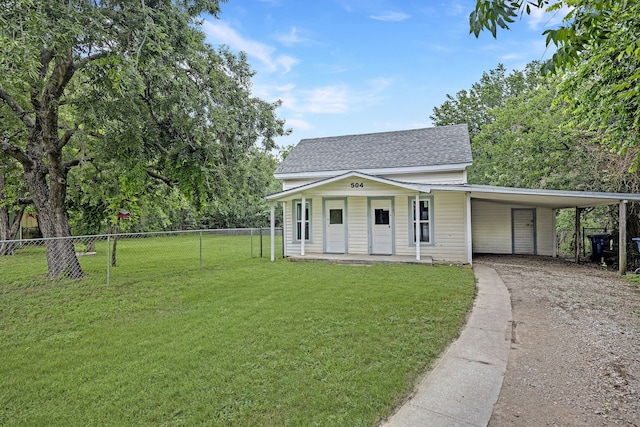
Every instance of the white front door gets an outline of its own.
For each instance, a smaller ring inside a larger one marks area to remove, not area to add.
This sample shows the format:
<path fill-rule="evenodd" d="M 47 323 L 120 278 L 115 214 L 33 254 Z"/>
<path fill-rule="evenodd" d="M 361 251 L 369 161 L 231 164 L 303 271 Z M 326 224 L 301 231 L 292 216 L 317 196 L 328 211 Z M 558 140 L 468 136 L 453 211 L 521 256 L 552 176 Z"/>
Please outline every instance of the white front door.
<path fill-rule="evenodd" d="M 374 199 L 370 201 L 371 246 L 371 254 L 385 255 L 389 255 L 393 254 L 393 230 L 392 203 L 390 199 Z"/>
<path fill-rule="evenodd" d="M 327 200 L 325 204 L 325 251 L 328 253 L 346 253 L 346 231 L 345 204 L 344 200 Z"/>

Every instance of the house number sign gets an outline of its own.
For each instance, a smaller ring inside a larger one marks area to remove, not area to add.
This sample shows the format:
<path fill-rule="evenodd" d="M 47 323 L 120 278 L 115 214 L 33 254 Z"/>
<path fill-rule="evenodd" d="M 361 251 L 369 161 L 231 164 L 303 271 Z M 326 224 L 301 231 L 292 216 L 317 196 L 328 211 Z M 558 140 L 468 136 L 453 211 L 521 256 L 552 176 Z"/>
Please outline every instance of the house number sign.
<path fill-rule="evenodd" d="M 351 188 L 364 188 L 364 183 L 360 182 L 353 182 L 349 185 L 351 185 Z"/>

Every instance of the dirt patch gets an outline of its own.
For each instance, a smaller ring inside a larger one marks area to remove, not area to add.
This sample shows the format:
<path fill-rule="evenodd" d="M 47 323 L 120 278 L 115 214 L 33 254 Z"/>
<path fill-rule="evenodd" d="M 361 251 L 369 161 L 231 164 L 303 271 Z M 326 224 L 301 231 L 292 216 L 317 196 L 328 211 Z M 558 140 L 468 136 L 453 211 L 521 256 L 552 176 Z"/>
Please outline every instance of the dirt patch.
<path fill-rule="evenodd" d="M 640 427 L 640 290 L 612 272 L 603 270 L 593 265 L 579 265 L 561 260 L 535 257 L 520 257 L 482 256 L 473 261 L 490 265 L 496 269 L 510 291 L 513 311 L 512 344 L 507 370 L 499 399 L 495 407 L 489 426 L 602 426 L 619 425 Z"/>

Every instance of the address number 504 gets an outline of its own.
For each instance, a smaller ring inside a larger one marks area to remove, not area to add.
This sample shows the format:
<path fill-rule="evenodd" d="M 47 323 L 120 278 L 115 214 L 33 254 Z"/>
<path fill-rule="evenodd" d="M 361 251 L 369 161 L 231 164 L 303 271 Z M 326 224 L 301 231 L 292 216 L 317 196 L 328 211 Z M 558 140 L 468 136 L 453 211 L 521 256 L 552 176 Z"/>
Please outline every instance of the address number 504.
<path fill-rule="evenodd" d="M 364 183 L 360 182 L 353 182 L 349 185 L 351 185 L 351 188 L 364 188 Z"/>

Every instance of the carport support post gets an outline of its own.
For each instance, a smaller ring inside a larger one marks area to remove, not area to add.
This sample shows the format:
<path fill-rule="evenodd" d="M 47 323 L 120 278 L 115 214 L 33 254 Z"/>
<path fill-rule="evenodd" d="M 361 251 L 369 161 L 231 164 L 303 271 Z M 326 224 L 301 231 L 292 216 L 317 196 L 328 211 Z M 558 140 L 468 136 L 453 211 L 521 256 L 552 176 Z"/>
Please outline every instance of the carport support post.
<path fill-rule="evenodd" d="M 576 206 L 575 213 L 575 260 L 576 264 L 580 264 L 581 235 L 580 234 L 581 208 L 577 207 Z"/>
<path fill-rule="evenodd" d="M 272 263 L 275 259 L 275 205 L 271 203 L 270 212 L 270 259 Z"/>
<path fill-rule="evenodd" d="M 621 200 L 619 206 L 619 274 L 623 276 L 626 272 L 627 257 L 626 238 L 626 227 L 627 223 L 626 216 L 626 208 L 627 200 Z"/>
<path fill-rule="evenodd" d="M 303 195 L 302 197 L 301 204 L 301 230 L 300 255 L 303 256 L 305 255 L 305 250 L 306 230 L 306 226 L 305 228 L 306 220 L 306 199 Z"/>

